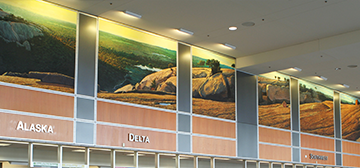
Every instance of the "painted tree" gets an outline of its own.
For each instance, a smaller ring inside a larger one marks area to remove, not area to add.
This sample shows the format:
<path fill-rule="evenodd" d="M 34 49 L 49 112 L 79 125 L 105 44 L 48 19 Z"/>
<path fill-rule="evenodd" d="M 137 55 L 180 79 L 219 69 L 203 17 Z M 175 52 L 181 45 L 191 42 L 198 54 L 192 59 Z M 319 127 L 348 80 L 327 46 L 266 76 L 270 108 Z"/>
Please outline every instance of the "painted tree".
<path fill-rule="evenodd" d="M 206 65 L 210 66 L 208 67 L 211 68 L 212 72 L 211 71 L 212 75 L 217 73 L 219 72 L 223 72 L 221 71 L 220 62 L 217 60 L 213 59 L 209 59 L 206 61 Z"/>

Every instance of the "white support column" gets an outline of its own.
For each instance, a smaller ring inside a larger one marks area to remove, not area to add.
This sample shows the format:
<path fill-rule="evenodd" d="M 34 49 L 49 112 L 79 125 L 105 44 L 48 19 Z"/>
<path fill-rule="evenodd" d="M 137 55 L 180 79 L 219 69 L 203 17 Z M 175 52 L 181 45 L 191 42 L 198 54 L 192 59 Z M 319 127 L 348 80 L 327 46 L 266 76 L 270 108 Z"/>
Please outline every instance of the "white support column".
<path fill-rule="evenodd" d="M 211 161 L 210 165 L 211 163 L 211 168 L 215 168 L 215 158 L 213 157 L 211 157 L 210 163 Z"/>
<path fill-rule="evenodd" d="M 134 154 L 134 168 L 138 168 L 138 151 L 135 151 Z"/>
<path fill-rule="evenodd" d="M 58 167 L 58 168 L 62 168 L 63 154 L 63 146 L 62 145 L 58 145 L 57 155 Z"/>
<path fill-rule="evenodd" d="M 296 164 L 294 164 L 293 163 L 292 168 L 296 168 Z"/>
<path fill-rule="evenodd" d="M 247 168 L 247 160 L 243 160 L 243 168 Z"/>
<path fill-rule="evenodd" d="M 194 156 L 194 168 L 198 168 L 198 156 Z"/>
<path fill-rule="evenodd" d="M 256 161 L 256 168 L 260 168 L 260 162 L 258 161 Z"/>
<path fill-rule="evenodd" d="M 155 168 L 160 168 L 160 154 L 159 153 L 155 153 Z"/>
<path fill-rule="evenodd" d="M 28 166 L 30 167 L 34 167 L 33 160 L 33 143 L 30 142 L 28 145 Z"/>
<path fill-rule="evenodd" d="M 180 168 L 180 155 L 178 154 L 176 154 L 175 159 L 175 165 L 176 163 L 175 168 Z"/>
<path fill-rule="evenodd" d="M 87 147 L 85 149 L 85 167 L 88 168 L 89 168 L 90 162 L 90 149 L 91 148 Z"/>
<path fill-rule="evenodd" d="M 281 163 L 281 168 L 285 168 L 285 163 Z"/>
<path fill-rule="evenodd" d="M 269 168 L 273 168 L 273 162 L 269 162 L 269 166 L 268 164 Z"/>
<path fill-rule="evenodd" d="M 115 168 L 116 166 L 116 153 L 115 149 L 111 149 L 111 168 Z"/>

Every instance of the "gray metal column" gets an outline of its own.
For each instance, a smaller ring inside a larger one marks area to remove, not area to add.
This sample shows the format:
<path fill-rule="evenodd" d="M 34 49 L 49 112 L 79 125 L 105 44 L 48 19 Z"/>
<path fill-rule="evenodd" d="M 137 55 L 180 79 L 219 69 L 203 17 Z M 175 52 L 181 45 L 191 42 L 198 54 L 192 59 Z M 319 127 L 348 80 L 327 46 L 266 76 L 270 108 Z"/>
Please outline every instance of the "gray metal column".
<path fill-rule="evenodd" d="M 78 47 L 77 45 L 78 50 L 77 59 L 78 57 L 77 64 L 77 87 L 74 89 L 77 91 L 76 94 L 79 94 L 91 96 L 95 96 L 95 76 L 97 48 L 97 18 L 86 15 L 79 13 L 78 38 Z"/>
<path fill-rule="evenodd" d="M 96 63 L 98 35 L 98 18 L 90 16 L 85 14 L 79 13 L 78 19 L 77 53 L 76 68 L 77 70 L 75 76 L 75 107 L 76 107 L 74 116 L 77 119 L 75 125 L 74 129 L 75 135 L 75 142 L 85 144 L 95 144 L 95 129 L 96 127 L 95 122 L 96 118 L 95 107 L 95 103 L 96 86 L 97 86 L 95 74 L 96 74 Z"/>
<path fill-rule="evenodd" d="M 178 110 L 184 112 L 189 112 L 190 114 L 191 108 L 191 102 L 192 104 L 191 97 L 191 92 L 192 88 L 191 83 L 192 78 L 191 75 L 191 67 L 192 69 L 191 61 L 192 57 L 191 52 L 191 47 L 187 45 L 181 44 L 183 43 L 178 43 L 178 51 L 177 56 L 178 54 L 177 74 L 178 78 L 177 91 L 177 99 L 178 103 L 177 104 Z"/>
<path fill-rule="evenodd" d="M 257 77 L 249 74 L 238 71 L 236 71 L 237 80 L 237 149 L 237 153 L 238 157 L 258 158 L 258 113 L 257 106 L 258 108 L 257 99 Z"/>
<path fill-rule="evenodd" d="M 341 122 L 342 124 L 341 119 L 341 107 L 340 109 L 341 105 L 340 94 L 338 92 L 334 92 L 334 124 L 335 122 L 334 126 L 334 130 L 335 138 L 340 138 L 342 137 L 341 132 L 342 127 Z"/>
<path fill-rule="evenodd" d="M 292 132 L 292 161 L 295 162 L 300 162 L 300 119 L 299 100 L 299 87 L 298 80 L 293 78 L 291 78 L 290 83 L 291 103 L 291 129 L 295 132 Z"/>
<path fill-rule="evenodd" d="M 245 160 L 243 160 L 243 168 L 247 168 L 247 161 Z"/>
<path fill-rule="evenodd" d="M 336 152 L 335 157 L 336 165 L 338 166 L 342 166 L 342 138 L 341 140 L 342 136 L 341 134 L 342 130 L 341 111 L 341 98 L 339 93 L 338 92 L 334 92 L 334 134 L 336 139 L 335 140 L 335 150 Z"/>

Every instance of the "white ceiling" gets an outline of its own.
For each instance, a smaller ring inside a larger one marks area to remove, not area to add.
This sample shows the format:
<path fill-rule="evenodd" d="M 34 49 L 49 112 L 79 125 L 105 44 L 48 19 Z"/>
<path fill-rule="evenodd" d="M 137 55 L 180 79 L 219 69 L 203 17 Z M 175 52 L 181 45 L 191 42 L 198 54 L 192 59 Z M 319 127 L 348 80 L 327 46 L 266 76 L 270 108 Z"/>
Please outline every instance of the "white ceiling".
<path fill-rule="evenodd" d="M 354 64 L 360 66 L 360 32 L 356 31 L 360 29 L 360 0 L 355 0 L 46 0 L 48 1 L 91 14 L 126 24 L 191 44 L 219 52 L 237 58 L 236 68 L 254 74 L 277 70 L 301 78 L 306 79 L 349 94 L 360 96 L 360 68 L 350 68 L 346 66 Z M 126 10 L 142 15 L 142 19 L 134 19 L 127 17 L 120 12 Z M 192 36 L 180 34 L 173 29 L 182 28 L 195 32 Z M 237 47 L 235 50 L 223 48 L 219 43 L 228 43 Z M 293 66 L 300 67 L 303 71 L 297 72 L 282 70 Z M 314 79 L 314 75 L 321 75 L 327 77 L 328 81 L 321 81 Z M 245 27 L 240 24 L 251 21 L 256 24 L 252 27 Z M 339 87 L 339 83 L 350 85 L 350 89 Z M 228 26 L 237 26 L 239 30 L 229 31 Z M 340 67 L 341 71 L 336 71 L 335 67 Z"/>

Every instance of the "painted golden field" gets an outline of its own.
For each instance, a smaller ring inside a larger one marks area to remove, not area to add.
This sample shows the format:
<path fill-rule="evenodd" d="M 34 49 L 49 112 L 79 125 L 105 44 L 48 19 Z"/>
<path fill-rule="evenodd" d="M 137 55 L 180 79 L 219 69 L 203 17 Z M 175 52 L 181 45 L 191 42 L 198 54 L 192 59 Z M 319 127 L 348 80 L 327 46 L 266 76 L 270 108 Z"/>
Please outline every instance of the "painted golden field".
<path fill-rule="evenodd" d="M 235 120 L 235 103 L 233 102 L 227 102 L 208 100 L 210 99 L 193 98 L 193 106 L 192 104 L 193 113 L 198 114 L 227 119 Z"/>
<path fill-rule="evenodd" d="M 301 131 L 304 132 L 316 134 L 320 135 L 333 137 L 334 135 L 334 118 L 333 105 L 333 101 L 323 101 L 325 102 L 315 103 L 309 103 L 301 104 L 300 107 L 300 121 Z"/>
<path fill-rule="evenodd" d="M 358 105 L 346 104 L 342 104 L 341 107 L 342 128 L 342 133 L 343 139 L 346 139 L 360 142 L 360 106 Z"/>
<path fill-rule="evenodd" d="M 164 94 L 164 95 L 149 93 L 139 93 L 130 92 L 126 93 L 122 93 L 120 94 L 112 93 L 98 93 L 98 98 L 101 98 L 115 100 L 119 101 L 132 103 L 137 104 L 145 105 L 162 108 L 173 110 L 176 110 L 176 96 L 174 95 L 168 95 Z M 168 105 L 162 105 L 159 103 L 170 104 Z"/>
<path fill-rule="evenodd" d="M 284 107 L 282 103 L 276 103 L 278 104 L 264 105 L 259 105 L 259 124 L 262 125 L 270 126 L 280 128 L 286 129 L 290 129 L 290 107 L 289 109 L 290 104 L 287 104 L 287 107 Z"/>
<path fill-rule="evenodd" d="M 58 91 L 70 93 L 74 93 L 74 88 L 71 86 L 59 84 L 42 82 L 41 81 L 40 79 L 28 78 L 19 77 L 9 76 L 4 76 L 0 75 L 0 81 L 3 82 L 16 84 L 23 85 L 40 88 Z"/>

